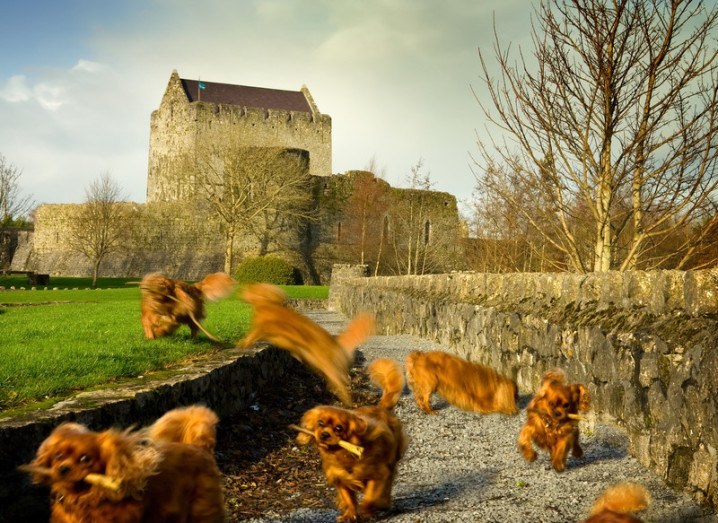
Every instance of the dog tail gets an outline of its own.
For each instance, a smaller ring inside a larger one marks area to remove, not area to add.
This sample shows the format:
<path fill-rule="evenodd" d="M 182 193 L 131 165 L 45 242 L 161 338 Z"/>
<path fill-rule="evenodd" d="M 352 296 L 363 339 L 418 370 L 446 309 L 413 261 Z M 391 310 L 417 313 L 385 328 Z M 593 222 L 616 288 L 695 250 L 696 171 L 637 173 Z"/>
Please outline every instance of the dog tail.
<path fill-rule="evenodd" d="M 251 305 L 260 304 L 268 304 L 285 305 L 288 299 L 286 292 L 276 285 L 265 283 L 253 283 L 245 286 L 241 289 L 240 294 L 243 300 Z"/>
<path fill-rule="evenodd" d="M 199 289 L 205 298 L 210 301 L 215 301 L 229 296 L 232 292 L 236 283 L 233 279 L 223 272 L 217 272 L 208 275 L 200 281 L 195 283 L 194 286 Z"/>
<path fill-rule="evenodd" d="M 375 324 L 374 317 L 367 313 L 358 313 L 351 321 L 347 327 L 342 333 L 338 335 L 336 339 L 338 343 L 344 350 L 347 355 L 352 358 L 356 348 L 375 332 Z"/>
<path fill-rule="evenodd" d="M 401 394 L 404 388 L 405 382 L 404 376 L 400 364 L 394 360 L 387 358 L 380 358 L 373 361 L 367 368 L 371 382 L 382 389 L 382 396 L 379 403 L 380 407 L 390 410 L 398 403 Z"/>
<path fill-rule="evenodd" d="M 148 428 L 147 435 L 152 441 L 181 443 L 195 446 L 213 452 L 216 445 L 216 429 L 219 419 L 215 412 L 201 404 L 174 409 L 167 412 Z"/>
<path fill-rule="evenodd" d="M 608 488 L 596 501 L 593 506 L 591 511 L 591 515 L 595 515 L 604 511 L 608 511 L 621 514 L 629 514 L 644 510 L 649 506 L 651 500 L 648 491 L 640 484 L 629 482 L 623 482 Z"/>

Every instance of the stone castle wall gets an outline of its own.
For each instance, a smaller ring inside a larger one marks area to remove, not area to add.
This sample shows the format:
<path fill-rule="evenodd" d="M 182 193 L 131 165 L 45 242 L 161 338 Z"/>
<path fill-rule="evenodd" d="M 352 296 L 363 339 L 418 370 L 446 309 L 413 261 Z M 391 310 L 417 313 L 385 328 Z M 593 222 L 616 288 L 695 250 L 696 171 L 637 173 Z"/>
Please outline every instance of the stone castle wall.
<path fill-rule="evenodd" d="M 131 203 L 121 204 L 127 208 L 124 241 L 122 248 L 107 255 L 100 267 L 100 275 L 108 277 L 124 277 L 141 276 L 149 272 L 160 271 L 170 276 L 198 280 L 208 273 L 223 270 L 223 237 L 218 222 L 207 219 L 198 219 L 196 211 L 180 203 L 158 203 L 146 205 Z M 52 275 L 73 276 L 87 276 L 92 273 L 92 261 L 83 255 L 72 250 L 68 241 L 72 221 L 82 204 L 42 205 L 36 212 L 35 229 L 32 240 L 32 252 L 26 261 L 24 269 Z"/>
<path fill-rule="evenodd" d="M 379 330 L 385 334 L 407 333 L 435 340 L 462 357 L 493 367 L 515 378 L 522 394 L 531 394 L 539 387 L 543 372 L 556 366 L 565 370 L 570 381 L 586 384 L 593 398 L 593 415 L 626 429 L 630 452 L 645 466 L 657 472 L 669 485 L 689 492 L 697 501 L 718 506 L 718 312 L 718 270 L 686 272 L 677 271 L 586 274 L 476 274 L 460 273 L 428 276 L 361 278 L 353 267 L 338 267 L 333 274 L 329 300 L 331 306 L 350 316 L 363 309 L 376 313 Z"/>

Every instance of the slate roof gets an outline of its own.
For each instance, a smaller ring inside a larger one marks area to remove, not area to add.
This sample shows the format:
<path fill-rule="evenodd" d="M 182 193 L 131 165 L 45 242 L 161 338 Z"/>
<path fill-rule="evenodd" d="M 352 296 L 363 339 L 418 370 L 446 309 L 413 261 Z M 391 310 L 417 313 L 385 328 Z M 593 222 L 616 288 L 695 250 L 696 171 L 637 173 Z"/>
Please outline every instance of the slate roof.
<path fill-rule="evenodd" d="M 198 101 L 222 104 L 228 104 L 256 108 L 274 109 L 296 111 L 311 112 L 311 107 L 302 91 L 289 91 L 265 88 L 202 81 L 206 88 L 201 90 L 197 89 L 199 80 L 181 79 L 182 86 L 190 102 Z"/>

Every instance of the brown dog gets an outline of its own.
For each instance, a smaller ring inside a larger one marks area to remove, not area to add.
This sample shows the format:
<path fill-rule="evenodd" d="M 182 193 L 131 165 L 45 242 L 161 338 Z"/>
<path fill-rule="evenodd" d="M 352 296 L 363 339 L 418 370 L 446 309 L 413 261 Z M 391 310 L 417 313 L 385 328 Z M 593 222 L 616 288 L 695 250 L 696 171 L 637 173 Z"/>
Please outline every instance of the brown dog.
<path fill-rule="evenodd" d="M 430 414 L 435 413 L 430 404 L 431 395 L 435 392 L 453 405 L 463 410 L 484 413 L 496 412 L 506 414 L 517 414 L 517 387 L 514 381 L 499 374 L 493 369 L 441 351 L 419 352 L 415 351 L 410 353 L 406 360 L 407 381 L 413 392 L 416 403 L 422 411 Z"/>
<path fill-rule="evenodd" d="M 305 316 L 286 306 L 287 295 L 279 288 L 270 284 L 259 283 L 249 285 L 244 288 L 241 295 L 243 300 L 252 305 L 254 311 L 249 330 L 244 339 L 239 342 L 238 347 L 247 348 L 261 340 L 288 351 L 298 359 L 325 377 L 331 391 L 347 406 L 351 405 L 348 371 L 353 361 L 356 348 L 374 332 L 374 318 L 367 314 L 359 314 L 350 323 L 344 332 L 335 337 Z"/>
<path fill-rule="evenodd" d="M 629 482 L 625 482 L 613 486 L 609 488 L 597 499 L 592 508 L 590 517 L 583 521 L 586 523 L 642 523 L 642 520 L 632 515 L 632 513 L 644 510 L 650 505 L 650 495 L 644 487 L 638 484 Z"/>
<path fill-rule="evenodd" d="M 94 432 L 77 423 L 65 423 L 58 426 L 40 446 L 33 462 L 26 467 L 35 483 L 49 485 L 51 492 L 51 523 L 113 522 L 117 523 L 166 522 L 182 521 L 200 523 L 219 523 L 225 520 L 224 502 L 221 486 L 221 479 L 213 455 L 192 442 L 184 443 L 148 440 L 143 431 L 119 431 L 112 429 L 101 432 Z"/>
<path fill-rule="evenodd" d="M 313 433 L 313 437 L 303 433 L 297 436 L 298 443 L 305 444 L 315 441 L 319 449 L 327 482 L 337 489 L 337 504 L 340 511 L 337 522 L 353 522 L 360 518 L 370 518 L 377 510 L 391 508 L 391 491 L 398 461 L 404 454 L 408 441 L 399 420 L 391 411 L 398 400 L 404 385 L 404 379 L 399 363 L 389 359 L 376 359 L 368 368 L 371 380 L 383 389 L 382 398 L 378 406 L 366 406 L 351 410 L 330 406 L 320 406 L 307 411 L 302 418 L 301 425 Z M 357 457 L 339 445 L 342 440 L 364 448 L 361 457 Z M 359 504 L 356 497 L 363 493 L 363 498 Z"/>
<path fill-rule="evenodd" d="M 195 405 L 186 407 L 174 409 L 166 413 L 146 429 L 147 436 L 155 442 L 171 442 L 189 444 L 202 448 L 213 454 L 216 444 L 216 429 L 219 419 L 215 412 L 208 408 L 200 405 Z"/>
<path fill-rule="evenodd" d="M 538 457 L 533 447 L 534 442 L 539 448 L 549 450 L 553 468 L 559 472 L 564 470 L 569 450 L 577 458 L 582 457 L 583 451 L 579 444 L 578 413 L 588 411 L 591 405 L 589 393 L 583 385 L 579 384 L 566 385 L 564 371 L 557 369 L 544 373 L 543 382 L 527 407 L 527 420 L 521 430 L 518 439 L 519 449 L 527 461 L 532 462 Z"/>
<path fill-rule="evenodd" d="M 201 329 L 212 341 L 219 341 L 202 326 L 201 322 L 206 316 L 204 300 L 213 301 L 228 296 L 233 290 L 236 282 L 224 273 L 218 272 L 209 275 L 199 282 L 192 284 L 179 280 L 168 278 L 158 273 L 152 273 L 145 276 L 140 283 L 141 295 L 141 318 L 146 338 L 152 339 L 173 334 L 181 324 L 189 326 L 193 338 Z"/>

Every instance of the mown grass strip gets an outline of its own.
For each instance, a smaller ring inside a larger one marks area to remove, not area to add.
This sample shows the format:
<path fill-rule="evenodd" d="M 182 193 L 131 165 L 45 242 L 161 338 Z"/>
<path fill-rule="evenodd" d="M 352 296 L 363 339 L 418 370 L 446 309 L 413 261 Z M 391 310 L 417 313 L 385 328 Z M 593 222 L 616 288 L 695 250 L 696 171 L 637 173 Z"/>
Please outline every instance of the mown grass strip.
<path fill-rule="evenodd" d="M 0 291 L 0 357 L 0 413 L 67 396 L 74 392 L 168 368 L 188 358 L 222 349 L 202 335 L 193 340 L 186 327 L 181 327 L 173 336 L 155 340 L 145 340 L 140 322 L 139 303 L 140 293 L 136 285 L 129 288 L 96 290 L 70 290 Z M 230 347 L 244 335 L 251 316 L 251 309 L 235 296 L 219 302 L 207 304 L 208 318 L 203 322 L 206 328 Z M 284 287 L 292 298 L 327 298 L 328 287 Z"/>

